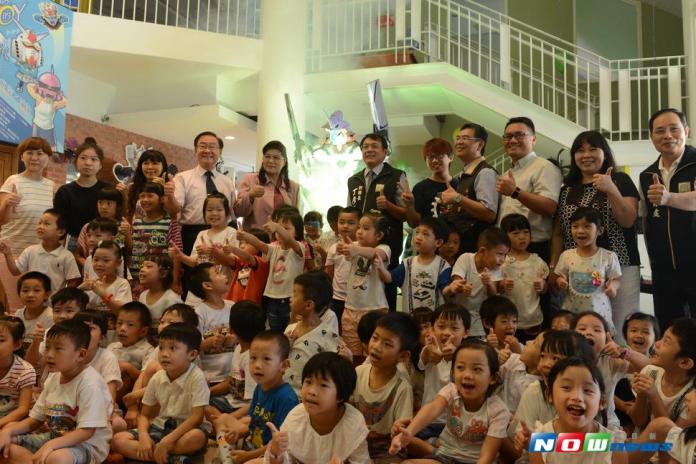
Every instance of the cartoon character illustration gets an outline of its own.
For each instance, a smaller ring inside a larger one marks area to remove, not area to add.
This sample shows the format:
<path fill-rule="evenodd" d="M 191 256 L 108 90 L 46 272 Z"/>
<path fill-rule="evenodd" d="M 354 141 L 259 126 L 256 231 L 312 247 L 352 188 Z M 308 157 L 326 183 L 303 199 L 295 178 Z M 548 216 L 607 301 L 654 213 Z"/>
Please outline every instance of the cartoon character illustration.
<path fill-rule="evenodd" d="M 18 19 L 26 4 L 20 8 L 14 7 L 15 14 L 11 19 L 20 30 L 19 34 L 12 40 L 11 51 L 11 56 L 15 61 L 18 69 L 16 75 L 18 79 L 18 84 L 16 89 L 17 93 L 21 92 L 26 84 L 36 82 L 39 67 L 43 65 L 43 55 L 40 41 L 45 38 L 48 34 L 37 34 L 30 29 L 25 29 Z"/>
<path fill-rule="evenodd" d="M 59 78 L 54 72 L 52 65 L 50 71 L 40 75 L 36 83 L 28 83 L 27 90 L 29 94 L 36 102 L 34 114 L 32 135 L 44 138 L 49 142 L 53 150 L 56 150 L 56 144 L 54 120 L 57 111 L 66 107 L 67 102 L 61 89 L 61 83 Z"/>
<path fill-rule="evenodd" d="M 8 395 L 0 395 L 0 414 L 5 415 L 6 415 L 14 409 L 15 405 L 15 404 L 12 400 L 12 398 Z"/>
<path fill-rule="evenodd" d="M 3 59 L 9 60 L 10 58 L 10 42 L 1 32 L 0 34 L 0 57 L 5 58 Z"/>
<path fill-rule="evenodd" d="M 56 30 L 68 22 L 68 17 L 59 13 L 56 3 L 49 2 L 41 2 L 38 6 L 41 13 L 33 15 L 34 21 L 52 30 Z"/>

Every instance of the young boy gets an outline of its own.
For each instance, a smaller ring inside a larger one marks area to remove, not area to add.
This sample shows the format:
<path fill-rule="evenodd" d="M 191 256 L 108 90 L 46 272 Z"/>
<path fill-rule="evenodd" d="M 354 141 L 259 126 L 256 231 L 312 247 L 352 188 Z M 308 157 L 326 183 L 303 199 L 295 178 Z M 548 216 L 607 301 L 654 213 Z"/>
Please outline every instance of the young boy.
<path fill-rule="evenodd" d="M 211 388 L 211 406 L 208 410 L 208 416 L 213 420 L 218 417 L 220 413 L 235 413 L 235 417 L 240 418 L 248 414 L 248 406 L 253 394 L 256 384 L 251 375 L 249 368 L 249 348 L 255 336 L 265 329 L 265 320 L 262 308 L 249 300 L 239 302 L 232 306 L 229 319 L 230 334 L 236 337 L 238 343 L 234 349 L 229 378 Z"/>
<path fill-rule="evenodd" d="M 148 385 L 142 400 L 142 410 L 137 420 L 137 428 L 116 434 L 112 446 L 113 450 L 127 458 L 147 461 L 166 462 L 189 462 L 183 456 L 195 454 L 206 446 L 209 425 L 203 422 L 205 408 L 209 401 L 209 390 L 203 373 L 193 362 L 197 355 L 201 342 L 201 335 L 195 328 L 182 323 L 173 323 L 166 328 L 159 334 L 159 361 L 163 369 L 153 376 Z"/>
<path fill-rule="evenodd" d="M 503 279 L 501 268 L 510 247 L 510 241 L 506 234 L 496 227 L 491 227 L 481 233 L 478 240 L 478 251 L 474 253 L 464 253 L 457 260 L 452 270 L 452 283 L 443 290 L 444 297 L 454 297 L 455 301 L 465 307 L 469 311 L 471 318 L 471 337 L 483 337 L 485 333 L 481 322 L 479 310 L 482 302 L 490 295 L 494 295 L 498 292 L 497 283 Z"/>
<path fill-rule="evenodd" d="M 212 253 L 217 262 L 230 266 L 232 270 L 236 270 L 230 289 L 226 296 L 226 300 L 235 301 L 249 300 L 259 305 L 262 304 L 264 290 L 269 273 L 269 262 L 262 259 L 262 252 L 249 242 L 240 238 L 238 248 L 231 246 L 224 247 L 222 254 L 218 248 L 214 247 Z M 260 229 L 252 228 L 248 232 L 262 242 L 266 244 L 270 243 L 269 234 Z"/>
<path fill-rule="evenodd" d="M 561 309 L 556 311 L 551 317 L 550 326 L 551 330 L 570 330 L 575 314 L 568 310 Z"/>
<path fill-rule="evenodd" d="M 131 250 L 129 264 L 129 270 L 132 275 L 137 275 L 143 263 L 149 255 L 168 254 L 168 246 L 173 242 L 179 249 L 183 249 L 181 234 L 181 227 L 176 219 L 171 218 L 164 209 L 165 194 L 163 185 L 153 182 L 146 182 L 138 196 L 139 202 L 145 216 L 136 216 L 133 221 L 131 232 Z M 180 260 L 173 260 L 173 282 L 178 286 L 180 271 Z"/>
<path fill-rule="evenodd" d="M 458 231 L 450 227 L 448 229 L 448 235 L 447 239 L 443 245 L 438 249 L 438 253 L 450 266 L 454 266 L 459 256 L 460 249 L 461 245 L 461 237 Z"/>
<path fill-rule="evenodd" d="M 522 394 L 529 385 L 536 380 L 541 379 L 537 367 L 539 363 L 541 348 L 544 338 L 545 332 L 542 332 L 534 339 L 527 342 L 524 349 L 521 354 L 513 353 L 507 349 L 507 360 L 501 359 L 501 354 L 499 351 L 499 361 L 505 361 L 500 364 L 499 375 L 502 383 L 501 387 L 497 392 L 512 414 L 516 411 Z"/>
<path fill-rule="evenodd" d="M 323 233 L 319 239 L 319 243 L 322 248 L 328 252 L 329 248 L 338 241 L 339 235 L 338 229 L 339 215 L 343 208 L 339 205 L 334 205 L 328 209 L 326 216 L 330 230 Z"/>
<path fill-rule="evenodd" d="M 291 386 L 283 381 L 284 374 L 289 365 L 288 360 L 290 345 L 288 339 L 282 334 L 272 331 L 265 331 L 258 334 L 253 340 L 249 350 L 249 366 L 252 375 L 257 384 L 248 411 L 248 415 L 238 421 L 232 414 L 222 414 L 216 423 L 217 435 L 222 463 L 243 462 L 262 456 L 271 438 L 271 431 L 265 424 L 270 421 L 277 429 L 284 421 L 287 415 L 299 402 Z M 234 450 L 235 445 L 241 438 L 242 440 Z"/>
<path fill-rule="evenodd" d="M 45 383 L 45 387 L 31 411 L 28 418 L 4 427 L 0 433 L 0 453 L 9 458 L 8 462 L 20 464 L 32 462 L 72 462 L 77 464 L 100 463 L 106 459 L 109 451 L 109 442 L 112 436 L 109 420 L 111 401 L 107 387 L 100 375 L 86 363 L 87 348 L 90 340 L 88 327 L 83 323 L 75 320 L 66 320 L 55 325 L 47 333 L 46 364 L 51 373 Z M 48 427 L 48 432 L 32 433 L 44 425 Z"/>
<path fill-rule="evenodd" d="M 83 274 L 85 280 L 92 280 L 99 279 L 93 267 L 93 260 L 92 255 L 98 243 L 104 241 L 115 241 L 119 231 L 119 226 L 117 222 L 113 220 L 104 218 L 97 218 L 85 225 L 86 229 L 86 246 L 89 252 L 87 257 L 84 259 Z M 124 266 L 123 259 L 118 272 L 118 276 L 124 276 Z M 129 269 L 127 272 L 127 279 L 131 278 Z"/>
<path fill-rule="evenodd" d="M 424 370 L 418 367 L 418 362 L 422 348 L 426 345 L 426 341 L 433 331 L 433 317 L 435 312 L 429 308 L 422 307 L 415 308 L 411 316 L 419 330 L 419 338 L 416 347 L 412 350 L 412 354 L 410 362 L 406 364 L 413 389 L 413 393 L 414 411 L 419 410 L 422 404 L 424 389 Z"/>
<path fill-rule="evenodd" d="M 363 415 L 370 432 L 367 438 L 368 447 L 370 456 L 376 464 L 401 461 L 389 456 L 388 451 L 391 440 L 391 428 L 395 421 L 402 419 L 410 420 L 413 416 L 413 393 L 409 378 L 397 368 L 400 362 L 409 362 L 412 350 L 418 341 L 418 329 L 412 318 L 403 313 L 394 312 L 384 315 L 377 321 L 377 325 L 369 343 L 367 352 L 370 363 L 356 367 L 357 383 L 351 402 Z"/>
<path fill-rule="evenodd" d="M 234 338 L 229 332 L 229 322 L 231 303 L 223 299 L 229 288 L 229 282 L 226 273 L 218 266 L 208 263 L 200 263 L 193 269 L 189 282 L 189 289 L 194 295 L 203 300 L 196 308 L 199 319 L 199 330 L 203 337 L 200 349 L 201 367 L 209 384 L 213 385 L 223 381 L 228 377 L 234 349 Z"/>
<path fill-rule="evenodd" d="M 291 344 L 289 363 L 284 379 L 299 396 L 301 386 L 302 370 L 307 361 L 316 354 L 324 351 L 338 352 L 341 340 L 330 324 L 321 322 L 320 313 L 330 304 L 332 292 L 331 283 L 327 275 L 321 271 L 310 271 L 297 276 L 294 281 L 292 298 L 290 298 L 291 320 L 298 321 L 287 326 L 285 333 Z"/>
<path fill-rule="evenodd" d="M 327 249 L 322 248 L 319 241 L 321 237 L 323 225 L 323 218 L 320 212 L 314 211 L 309 211 L 303 217 L 305 241 L 310 244 L 313 250 L 313 258 L 315 262 L 315 266 L 311 269 L 322 269 L 327 255 Z"/>
<path fill-rule="evenodd" d="M 384 265 L 378 266 L 380 276 L 385 283 L 393 283 L 402 288 L 403 311 L 410 315 L 416 307 L 426 307 L 434 309 L 444 302 L 442 291 L 451 281 L 451 266 L 436 252 L 447 238 L 447 228 L 441 220 L 432 218 L 422 218 L 413 235 L 412 245 L 416 255 L 405 258 L 399 265 L 389 272 Z"/>
<path fill-rule="evenodd" d="M 108 344 L 107 349 L 113 353 L 118 360 L 123 386 L 119 394 L 119 398 L 125 394 L 130 392 L 135 381 L 139 376 L 144 360 L 155 350 L 146 338 L 152 323 L 151 315 L 147 306 L 142 303 L 135 301 L 124 304 L 118 312 L 116 327 L 116 332 L 119 341 Z"/>
<path fill-rule="evenodd" d="M 480 313 L 484 328 L 488 333 L 486 337 L 487 343 L 499 352 L 504 349 L 508 349 L 513 353 L 521 353 L 522 349 L 521 344 L 515 336 L 517 328 L 517 318 L 518 314 L 515 305 L 510 300 L 503 296 L 494 295 L 489 297 L 481 303 Z"/>
<path fill-rule="evenodd" d="M 350 274 L 351 262 L 346 256 L 337 252 L 337 241 L 328 248 L 325 266 L 326 272 L 332 280 L 333 290 L 333 295 L 331 305 L 331 309 L 335 312 L 340 325 L 346 298 L 346 287 L 348 278 Z M 346 207 L 341 210 L 338 216 L 337 233 L 341 237 L 347 237 L 353 242 L 357 241 L 356 234 L 361 214 L 360 209 L 353 207 Z"/>
<path fill-rule="evenodd" d="M 4 254 L 8 269 L 15 276 L 31 271 L 38 271 L 47 275 L 50 279 L 52 291 L 57 291 L 66 285 L 71 286 L 78 285 L 81 275 L 74 257 L 60 242 L 67 236 L 65 219 L 56 209 L 48 209 L 43 214 L 38 223 L 36 230 L 37 237 L 41 240 L 40 244 L 31 245 L 24 249 L 15 262 L 10 245 L 6 242 L 0 242 L 0 251 Z"/>
<path fill-rule="evenodd" d="M 24 349 L 28 349 L 34 340 L 42 341 L 46 330 L 51 327 L 53 322 L 52 309 L 46 305 L 51 291 L 51 283 L 48 276 L 38 271 L 31 271 L 22 275 L 17 282 L 17 292 L 22 302 L 25 306 L 16 311 L 15 316 L 23 321 L 25 328 L 25 335 L 23 343 Z"/>

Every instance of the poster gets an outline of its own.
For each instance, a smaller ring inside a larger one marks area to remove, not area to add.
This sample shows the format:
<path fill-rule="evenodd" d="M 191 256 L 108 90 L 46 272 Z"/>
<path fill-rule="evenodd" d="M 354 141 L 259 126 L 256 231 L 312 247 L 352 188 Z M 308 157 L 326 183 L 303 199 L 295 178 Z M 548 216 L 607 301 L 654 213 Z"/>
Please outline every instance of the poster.
<path fill-rule="evenodd" d="M 69 68 L 70 48 L 72 28 L 72 11 L 51 1 L 25 0 L 0 0 L 0 141 L 16 144 L 31 136 L 39 136 L 48 140 L 54 150 L 62 153 L 64 149 L 65 109 L 68 102 L 66 91 Z"/>

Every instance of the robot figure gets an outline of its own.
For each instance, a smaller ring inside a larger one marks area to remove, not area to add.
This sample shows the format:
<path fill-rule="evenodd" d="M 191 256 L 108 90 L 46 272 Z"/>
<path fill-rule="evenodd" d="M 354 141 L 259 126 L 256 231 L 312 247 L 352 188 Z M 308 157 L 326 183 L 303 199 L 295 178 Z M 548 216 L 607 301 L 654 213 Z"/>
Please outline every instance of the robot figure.
<path fill-rule="evenodd" d="M 51 2 L 43 2 L 38 5 L 41 14 L 35 14 L 33 17 L 34 21 L 52 30 L 56 30 L 68 22 L 67 16 L 60 14 L 60 13 L 56 4 Z"/>

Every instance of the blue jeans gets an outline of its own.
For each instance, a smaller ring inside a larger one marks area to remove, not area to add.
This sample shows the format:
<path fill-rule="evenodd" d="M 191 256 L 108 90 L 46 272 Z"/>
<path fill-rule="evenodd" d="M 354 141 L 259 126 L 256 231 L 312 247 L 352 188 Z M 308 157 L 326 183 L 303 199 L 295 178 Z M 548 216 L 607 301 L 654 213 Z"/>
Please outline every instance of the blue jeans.
<path fill-rule="evenodd" d="M 283 333 L 289 322 L 290 314 L 289 298 L 277 299 L 275 298 L 265 297 L 266 309 L 269 329 Z"/>

